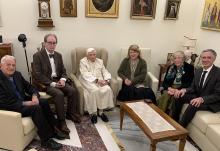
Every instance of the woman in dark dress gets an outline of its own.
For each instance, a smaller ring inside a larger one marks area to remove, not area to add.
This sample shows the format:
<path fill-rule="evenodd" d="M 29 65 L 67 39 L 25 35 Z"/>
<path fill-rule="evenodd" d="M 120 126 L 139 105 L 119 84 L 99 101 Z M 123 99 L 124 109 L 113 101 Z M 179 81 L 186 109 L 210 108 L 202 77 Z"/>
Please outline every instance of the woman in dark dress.
<path fill-rule="evenodd" d="M 158 107 L 165 112 L 169 110 L 173 101 L 173 97 L 168 94 L 168 91 L 174 93 L 176 89 L 186 88 L 190 86 L 193 80 L 194 76 L 194 66 L 185 62 L 185 55 L 183 51 L 176 51 L 174 54 L 173 64 L 170 65 L 167 69 L 167 71 L 162 85 L 163 89 L 162 90 L 162 94 L 157 101 Z"/>
<path fill-rule="evenodd" d="M 125 58 L 122 62 L 118 70 L 118 76 L 123 79 L 122 88 L 119 92 L 117 99 L 121 101 L 141 100 L 142 99 L 149 99 L 155 103 L 156 103 L 156 99 L 154 94 L 151 88 L 147 87 L 146 75 L 147 73 L 147 65 L 145 60 L 141 58 L 140 53 L 141 53 L 138 45 L 131 45 L 128 50 L 128 57 Z"/>

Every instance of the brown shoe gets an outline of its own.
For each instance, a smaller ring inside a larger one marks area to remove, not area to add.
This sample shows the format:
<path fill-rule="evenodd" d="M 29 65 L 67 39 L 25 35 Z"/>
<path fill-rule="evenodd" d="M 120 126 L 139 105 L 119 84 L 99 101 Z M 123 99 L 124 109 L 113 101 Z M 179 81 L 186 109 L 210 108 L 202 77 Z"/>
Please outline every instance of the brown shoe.
<path fill-rule="evenodd" d="M 69 128 L 67 126 L 65 121 L 61 121 L 59 124 L 59 126 L 60 124 L 59 129 L 66 134 L 69 134 L 70 132 Z"/>
<path fill-rule="evenodd" d="M 70 120 L 76 123 L 80 123 L 81 122 L 80 115 L 78 114 L 74 114 L 68 115 L 67 113 L 66 119 Z"/>

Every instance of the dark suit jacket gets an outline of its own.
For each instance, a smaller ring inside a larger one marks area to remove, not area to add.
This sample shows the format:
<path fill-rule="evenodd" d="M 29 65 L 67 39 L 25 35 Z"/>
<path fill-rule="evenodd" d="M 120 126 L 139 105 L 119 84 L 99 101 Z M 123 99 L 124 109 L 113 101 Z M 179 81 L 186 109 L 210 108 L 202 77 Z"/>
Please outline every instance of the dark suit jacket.
<path fill-rule="evenodd" d="M 147 65 L 145 60 L 141 59 L 140 59 L 138 63 L 134 74 L 134 78 L 132 82 L 133 84 L 134 85 L 139 84 L 143 84 L 147 85 L 146 81 Z M 125 58 L 122 62 L 118 70 L 118 74 L 120 78 L 121 77 L 124 81 L 126 78 L 131 79 L 131 74 L 130 63 L 129 58 Z"/>
<path fill-rule="evenodd" d="M 201 68 L 196 70 L 195 72 L 195 76 L 192 84 L 190 88 L 187 88 L 187 93 L 191 93 L 197 96 L 198 97 L 202 97 L 204 101 L 204 105 L 208 105 L 213 112 L 217 112 L 220 111 L 220 68 L 217 67 L 213 65 L 212 69 L 210 71 L 202 89 L 199 89 L 199 84 L 202 72 L 203 72 L 203 69 Z"/>
<path fill-rule="evenodd" d="M 38 52 L 33 55 L 33 65 L 34 71 L 33 69 L 35 76 L 36 80 L 43 84 L 48 86 L 52 82 L 53 82 L 51 77 L 52 71 L 51 65 L 49 59 L 49 58 L 45 49 L 42 49 L 42 50 Z M 63 63 L 62 55 L 59 53 L 55 51 L 54 54 L 54 62 L 56 67 L 57 79 L 64 78 L 68 79 L 67 78 L 66 70 Z"/>
<path fill-rule="evenodd" d="M 24 79 L 20 72 L 18 72 L 16 71 L 13 76 L 14 81 L 20 94 L 23 99 L 19 99 L 14 91 L 10 81 L 8 79 L 3 73 L 0 69 L 0 109 L 3 109 L 15 111 L 19 111 L 19 110 L 22 106 L 22 102 L 28 99 L 34 94 L 39 95 L 36 89 Z"/>
<path fill-rule="evenodd" d="M 185 62 L 184 63 L 184 67 L 183 65 L 184 71 L 185 73 L 182 75 L 181 82 L 182 83 L 179 89 L 183 88 L 187 88 L 190 87 L 190 86 L 192 83 L 194 76 L 194 67 L 191 65 Z M 173 85 L 173 83 L 176 77 L 176 75 L 172 78 L 167 78 L 167 75 L 169 70 L 171 66 L 169 66 L 166 72 L 166 74 L 162 85 L 164 89 L 165 90 L 166 90 Z M 176 66 L 174 66 L 175 72 L 177 72 L 177 70 Z"/>

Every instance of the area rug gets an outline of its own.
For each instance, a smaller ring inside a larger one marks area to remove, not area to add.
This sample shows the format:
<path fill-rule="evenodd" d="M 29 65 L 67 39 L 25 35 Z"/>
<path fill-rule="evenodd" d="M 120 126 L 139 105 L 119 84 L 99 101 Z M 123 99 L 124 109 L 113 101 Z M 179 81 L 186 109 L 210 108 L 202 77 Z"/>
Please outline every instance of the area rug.
<path fill-rule="evenodd" d="M 75 124 L 75 127 L 78 134 L 78 135 L 79 136 L 74 135 L 73 137 L 75 137 L 76 140 L 78 136 L 82 145 L 74 145 L 74 143 L 77 144 L 74 139 L 75 138 L 71 138 L 71 140 L 73 139 L 72 144 L 68 142 L 69 145 L 63 145 L 63 148 L 60 150 L 63 151 L 102 151 L 107 151 L 107 149 L 104 143 L 97 130 L 96 126 L 92 124 L 89 117 L 88 116 L 84 116 L 83 118 L 82 116 L 82 122 L 79 124 Z M 25 150 L 25 151 L 32 150 L 43 151 L 47 151 L 47 149 L 41 148 L 40 143 L 40 141 L 36 139 L 34 139 L 30 144 Z M 73 126 L 70 128 L 69 123 L 68 121 L 67 124 L 70 129 L 74 131 L 75 130 L 71 129 Z M 65 144 L 67 143 L 62 143 L 62 142 L 60 143 Z M 70 140 L 66 140 L 69 141 L 71 141 Z"/>
<path fill-rule="evenodd" d="M 120 118 L 119 109 L 116 108 L 114 111 L 110 112 L 108 112 L 109 122 L 108 124 L 112 129 L 117 138 L 121 143 L 124 148 L 123 149 L 127 151 L 149 151 L 150 149 L 150 141 L 147 137 L 137 125 L 126 115 L 125 116 L 123 122 L 123 128 L 121 132 L 120 127 Z M 179 143 L 179 141 L 163 141 L 165 142 L 160 142 L 156 145 L 157 149 L 157 151 L 178 151 Z M 185 146 L 184 151 L 198 151 L 198 149 L 194 147 L 191 143 L 187 141 Z"/>

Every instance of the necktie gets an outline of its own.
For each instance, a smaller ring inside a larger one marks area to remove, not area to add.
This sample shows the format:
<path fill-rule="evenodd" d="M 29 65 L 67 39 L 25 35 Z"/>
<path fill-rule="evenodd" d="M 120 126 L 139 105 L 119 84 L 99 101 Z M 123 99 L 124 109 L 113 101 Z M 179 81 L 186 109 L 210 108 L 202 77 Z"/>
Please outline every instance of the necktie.
<path fill-rule="evenodd" d="M 200 81 L 199 86 L 200 90 L 203 86 L 203 85 L 206 73 L 207 73 L 207 71 L 203 71 Z"/>
<path fill-rule="evenodd" d="M 54 54 L 49 54 L 50 59 L 51 58 L 54 58 Z"/>
<path fill-rule="evenodd" d="M 19 99 L 23 99 L 22 98 L 20 94 L 19 91 L 18 91 L 13 79 L 14 78 L 9 78 L 9 80 L 11 83 L 13 90 Z"/>

